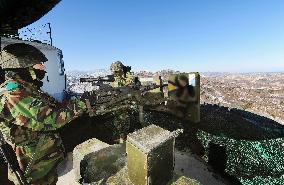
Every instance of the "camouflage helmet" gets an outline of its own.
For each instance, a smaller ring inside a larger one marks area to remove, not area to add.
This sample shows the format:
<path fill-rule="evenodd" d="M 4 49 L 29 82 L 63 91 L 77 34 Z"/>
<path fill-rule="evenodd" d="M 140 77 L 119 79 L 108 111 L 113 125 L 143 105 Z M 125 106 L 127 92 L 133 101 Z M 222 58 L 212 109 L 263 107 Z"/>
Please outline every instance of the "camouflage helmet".
<path fill-rule="evenodd" d="M 122 71 L 124 66 L 122 63 L 123 62 L 117 61 L 115 62 L 113 62 L 110 67 L 110 70 L 113 71 Z"/>
<path fill-rule="evenodd" d="M 46 62 L 48 60 L 47 59 L 43 53 L 38 49 L 33 46 L 27 44 L 21 43 L 14 43 L 16 44 L 11 44 L 4 47 L 2 53 L 1 51 L 0 64 L 3 70 L 4 69 L 9 69 L 26 68 L 42 62 Z"/>

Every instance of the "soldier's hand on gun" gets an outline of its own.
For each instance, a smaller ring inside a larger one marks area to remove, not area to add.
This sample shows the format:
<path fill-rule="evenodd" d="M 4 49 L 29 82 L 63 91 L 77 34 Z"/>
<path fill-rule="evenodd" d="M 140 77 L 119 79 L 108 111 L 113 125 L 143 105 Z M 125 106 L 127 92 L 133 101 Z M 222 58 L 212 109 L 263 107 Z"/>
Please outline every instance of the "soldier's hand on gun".
<path fill-rule="evenodd" d="M 94 106 L 96 101 L 95 96 L 92 96 L 92 92 L 86 92 L 79 98 L 83 101 L 85 101 L 87 108 L 87 113 L 88 113 L 90 117 L 94 116 L 96 111 L 95 110 L 93 107 Z"/>
<path fill-rule="evenodd" d="M 95 103 L 90 100 L 92 99 L 86 99 L 85 101 L 87 108 L 87 112 L 91 118 L 92 117 L 95 116 L 96 112 L 96 110 L 93 106 L 94 104 L 92 103 Z"/>

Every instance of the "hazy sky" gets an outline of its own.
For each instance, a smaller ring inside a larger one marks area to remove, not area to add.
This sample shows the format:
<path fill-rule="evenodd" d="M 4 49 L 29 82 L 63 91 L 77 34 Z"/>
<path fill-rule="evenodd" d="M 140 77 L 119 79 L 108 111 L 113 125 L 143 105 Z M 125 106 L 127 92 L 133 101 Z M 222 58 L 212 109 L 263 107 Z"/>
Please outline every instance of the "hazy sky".
<path fill-rule="evenodd" d="M 184 71 L 199 71 L 203 72 L 210 71 L 246 72 L 255 71 L 284 71 L 284 0 L 80 0 L 62 0 L 54 9 L 30 27 L 34 27 L 48 22 L 52 24 L 53 45 L 63 50 L 66 70 L 86 70 L 108 68 L 112 61 L 121 60 L 127 65 L 131 65 L 134 70 L 148 70 L 153 71 L 167 68 Z"/>

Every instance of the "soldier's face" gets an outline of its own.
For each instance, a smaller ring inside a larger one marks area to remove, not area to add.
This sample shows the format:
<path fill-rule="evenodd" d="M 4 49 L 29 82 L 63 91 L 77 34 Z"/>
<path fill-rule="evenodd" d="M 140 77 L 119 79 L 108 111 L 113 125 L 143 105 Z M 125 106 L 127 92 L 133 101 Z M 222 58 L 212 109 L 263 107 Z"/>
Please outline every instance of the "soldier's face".
<path fill-rule="evenodd" d="M 39 70 L 46 71 L 46 69 L 43 63 L 38 63 L 40 64 L 36 64 L 32 67 L 35 69 Z"/>
<path fill-rule="evenodd" d="M 36 75 L 36 78 L 39 80 L 41 80 L 45 77 L 46 69 L 43 63 L 39 63 L 41 64 L 37 64 L 33 66 L 34 71 Z"/>

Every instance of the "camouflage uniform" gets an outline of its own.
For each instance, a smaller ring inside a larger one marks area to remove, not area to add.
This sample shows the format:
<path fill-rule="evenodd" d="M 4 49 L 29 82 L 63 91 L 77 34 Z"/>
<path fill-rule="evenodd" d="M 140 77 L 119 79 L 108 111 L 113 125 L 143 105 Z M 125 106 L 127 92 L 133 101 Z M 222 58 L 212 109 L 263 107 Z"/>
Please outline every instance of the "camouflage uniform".
<path fill-rule="evenodd" d="M 57 164 L 64 158 L 64 149 L 60 135 L 55 131 L 81 114 L 86 110 L 86 106 L 85 102 L 73 100 L 63 103 L 58 102 L 48 95 L 39 90 L 35 84 L 25 81 L 17 75 L 8 78 L 0 87 L 0 129 L 3 134 L 5 139 L 13 148 L 16 154 L 19 165 L 23 172 L 29 183 L 41 185 L 52 185 L 57 183 L 57 174 L 56 170 Z M 35 48 L 29 45 L 20 43 L 21 44 L 12 44 L 5 47 L 1 53 L 1 67 L 10 73 L 12 69 L 22 70 L 30 69 L 35 65 L 47 60 L 41 52 Z M 9 179 L 18 184 L 15 177 L 9 170 Z"/>
<path fill-rule="evenodd" d="M 130 108 L 128 109 L 119 109 L 115 112 L 114 123 L 115 126 L 120 137 L 121 143 L 121 141 L 126 139 L 126 135 L 129 133 L 130 125 L 130 115 L 132 110 Z M 112 82 L 112 87 L 122 87 L 132 85 L 134 84 L 135 75 L 131 72 L 125 72 L 127 73 L 123 77 L 114 73 L 114 82 Z M 115 68 L 116 67 L 118 68 L 121 67 L 122 63 L 118 64 L 118 67 L 117 67 L 117 63 L 119 62 L 116 62 L 112 64 L 111 69 L 112 71 L 121 70 Z M 113 70 L 113 66 L 114 65 L 115 70 L 114 68 Z"/>
<path fill-rule="evenodd" d="M 23 170 L 30 183 L 37 184 L 55 184 L 57 180 L 56 167 L 59 162 L 63 159 L 64 149 L 59 133 L 53 132 L 63 126 L 70 121 L 81 114 L 86 110 L 86 106 L 84 102 L 78 101 L 71 101 L 61 104 L 52 99 L 51 97 L 38 90 L 31 84 L 18 79 L 6 81 L 2 86 L 6 91 L 0 96 L 1 100 L 0 105 L 0 117 L 6 121 L 2 122 L 0 128 L 9 144 L 13 146 L 21 169 Z"/>
<path fill-rule="evenodd" d="M 119 76 L 114 76 L 114 82 L 112 82 L 112 87 L 122 87 L 126 86 L 133 85 L 135 77 L 133 73 L 132 72 L 128 72 L 127 71 L 126 76 L 127 77 L 123 78 Z"/>

